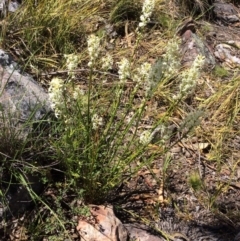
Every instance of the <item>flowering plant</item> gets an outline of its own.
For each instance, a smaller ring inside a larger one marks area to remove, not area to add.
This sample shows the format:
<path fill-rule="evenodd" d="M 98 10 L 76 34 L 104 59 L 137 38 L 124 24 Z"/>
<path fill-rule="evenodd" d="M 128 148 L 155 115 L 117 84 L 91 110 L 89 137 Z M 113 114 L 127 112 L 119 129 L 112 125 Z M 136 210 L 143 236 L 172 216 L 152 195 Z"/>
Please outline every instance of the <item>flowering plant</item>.
<path fill-rule="evenodd" d="M 150 15 L 151 17 L 154 8 L 155 2 L 155 0 L 145 0 L 143 4 L 142 11 L 142 15 L 140 17 L 141 22 L 139 23 L 139 27 L 142 28 L 144 28 L 150 20 Z"/>
<path fill-rule="evenodd" d="M 144 118 L 148 110 L 148 105 L 162 80 L 171 78 L 180 65 L 177 55 L 179 44 L 178 40 L 170 42 L 166 48 L 166 53 L 161 62 L 161 67 L 158 60 L 154 66 L 148 62 L 137 64 L 125 57 L 115 62 L 118 69 L 117 74 L 111 75 L 118 78 L 107 83 L 108 74 L 114 64 L 114 58 L 108 53 L 103 57 L 101 56 L 102 50 L 100 37 L 91 34 L 87 40 L 88 60 L 88 69 L 87 83 L 84 90 L 74 80 L 75 74 L 79 59 L 76 54 L 66 55 L 66 64 L 70 78 L 69 82 L 56 78 L 52 79 L 49 89 L 49 94 L 56 117 L 62 122 L 61 136 L 57 138 L 59 149 L 55 152 L 59 152 L 59 157 L 67 167 L 69 177 L 75 186 L 80 186 L 85 192 L 85 198 L 92 203 L 96 199 L 100 200 L 105 198 L 109 191 L 124 180 L 124 174 L 138 171 L 141 167 L 149 164 L 143 161 L 133 170 L 128 167 L 137 160 L 153 160 L 155 153 L 152 149 L 149 153 L 151 145 L 157 146 L 156 151 L 162 150 L 169 137 L 163 122 L 167 122 L 167 117 L 156 120 L 151 119 L 150 124 L 144 129 Z M 181 74 L 182 80 L 180 87 L 180 97 L 189 91 L 197 77 L 204 58 L 198 57 L 189 71 Z M 145 27 L 153 11 L 155 0 L 145 0 L 143 5 L 139 28 Z M 142 35 L 139 34 L 136 44 L 136 49 Z M 101 66 L 103 71 L 95 70 Z M 168 109 L 174 109 L 174 104 Z"/>

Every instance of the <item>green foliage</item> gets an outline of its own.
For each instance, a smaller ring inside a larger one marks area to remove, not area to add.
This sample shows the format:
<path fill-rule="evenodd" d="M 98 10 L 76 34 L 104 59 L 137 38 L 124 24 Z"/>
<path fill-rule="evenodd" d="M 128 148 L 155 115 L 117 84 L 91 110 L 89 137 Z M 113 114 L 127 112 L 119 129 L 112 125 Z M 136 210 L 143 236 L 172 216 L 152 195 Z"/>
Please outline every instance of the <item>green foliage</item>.
<path fill-rule="evenodd" d="M 128 95 L 124 93 L 124 85 L 115 85 L 109 90 L 105 89 L 103 83 L 100 82 L 93 86 L 88 96 L 79 96 L 76 101 L 71 97 L 70 93 L 66 94 L 65 105 L 62 115 L 59 120 L 60 122 L 57 130 L 60 135 L 52 144 L 57 155 L 56 159 L 60 160 L 65 166 L 67 175 L 77 189 L 81 187 L 84 191 L 83 196 L 90 202 L 99 202 L 105 198 L 109 191 L 121 183 L 124 174 L 132 175 L 128 170 L 131 163 L 141 156 L 144 151 L 144 147 L 140 145 L 136 134 L 128 135 L 131 128 L 138 128 L 139 121 L 144 112 L 145 103 L 136 112 L 133 102 L 137 89 Z M 132 110 L 135 114 L 128 124 L 125 119 Z M 93 116 L 96 116 L 95 121 L 99 118 L 102 123 L 94 129 L 94 120 Z M 71 84 L 65 87 L 69 90 Z M 105 95 L 103 103 L 101 96 Z M 99 81 L 94 79 L 93 82 Z M 90 76 L 90 80 L 94 76 Z"/>
<path fill-rule="evenodd" d="M 194 173 L 190 175 L 189 180 L 188 179 L 190 186 L 194 189 L 192 190 L 197 191 L 201 190 L 202 186 L 202 181 L 198 173 Z"/>
<path fill-rule="evenodd" d="M 1 143 L 0 150 L 1 158 L 6 158 L 10 156 L 12 157 L 17 155 L 16 154 L 17 150 L 21 151 L 23 147 L 22 144 L 23 144 L 20 137 L 19 136 L 19 131 L 18 131 L 10 126 L 9 125 L 5 119 L 5 117 L 1 119 L 1 128 L 0 137 Z"/>
<path fill-rule="evenodd" d="M 214 2 L 211 0 L 179 0 L 175 2 L 178 2 L 181 7 L 181 10 L 185 12 L 186 14 L 199 15 L 205 15 L 210 11 L 211 7 L 211 4 Z"/>
<path fill-rule="evenodd" d="M 165 141 L 170 137 L 165 135 L 161 119 L 153 123 L 150 130 L 141 131 L 140 126 L 145 115 L 146 107 L 147 102 L 151 99 L 153 94 L 159 83 L 164 83 L 165 76 L 172 76 L 171 72 L 164 71 L 159 75 L 149 63 L 144 63 L 137 68 L 124 57 L 118 64 L 118 77 L 110 83 L 108 83 L 108 72 L 104 72 L 100 70 L 96 71 L 96 66 L 100 66 L 101 59 L 100 40 L 98 37 L 91 35 L 88 40 L 89 61 L 88 63 L 89 69 L 88 76 L 87 91 L 83 91 L 74 81 L 75 75 L 70 73 L 77 65 L 77 56 L 69 55 L 66 60 L 69 71 L 69 78 L 65 82 L 61 79 L 53 78 L 50 84 L 49 93 L 53 102 L 53 107 L 59 123 L 57 126 L 56 132 L 51 135 L 58 138 L 50 140 L 56 156 L 55 159 L 60 160 L 65 167 L 67 178 L 76 190 L 80 188 L 83 190 L 82 194 L 85 201 L 91 203 L 101 203 L 107 198 L 109 193 L 122 183 L 126 177 L 130 177 L 136 173 L 142 166 L 150 166 L 150 162 L 154 159 L 155 153 L 162 148 L 164 150 Z M 197 124 L 202 111 L 190 114 L 180 128 L 183 132 L 192 129 Z M 169 108 L 164 119 L 167 119 L 170 114 L 178 105 L 185 95 L 189 95 L 187 89 Z M 161 139 L 154 141 L 154 145 L 159 147 L 156 150 L 148 151 L 148 147 L 157 132 L 161 132 Z M 132 88 L 126 88 L 128 78 L 131 78 Z M 173 53 L 166 56 L 168 57 L 162 61 L 171 61 Z M 164 166 L 165 172 L 169 164 L 170 159 L 165 162 Z M 134 168 L 129 168 L 137 162 L 140 163 Z M 188 75 L 190 71 L 185 74 L 186 78 L 193 75 Z M 107 69 L 111 69 L 111 65 L 107 65 Z M 194 89 L 189 85 L 191 93 Z M 104 58 L 105 65 L 108 58 Z M 112 64 L 110 56 L 108 61 Z M 135 98 L 139 95 L 138 99 Z"/>
<path fill-rule="evenodd" d="M 87 1 L 52 0 L 34 1 L 30 0 L 26 0 L 17 13 L 10 15 L 9 24 L 7 31 L 13 33 L 3 40 L 5 45 L 9 45 L 10 41 L 21 49 L 21 56 L 24 60 L 25 67 L 32 65 L 37 69 L 40 67 L 56 67 L 61 63 L 62 53 L 71 53 L 81 44 L 81 40 L 84 35 L 83 23 L 86 19 L 95 14 L 99 6 L 95 1 L 85 0 Z"/>
<path fill-rule="evenodd" d="M 159 15 L 158 14 L 157 19 L 161 25 L 164 29 L 170 29 L 172 27 L 172 23 L 173 21 L 171 17 L 171 15 L 170 17 L 167 13 L 163 13 Z"/>
<path fill-rule="evenodd" d="M 186 134 L 187 133 L 189 133 L 192 129 L 200 124 L 200 118 L 204 116 L 204 112 L 200 110 L 195 110 L 197 111 L 191 112 L 187 115 L 183 121 L 180 126 L 179 131 L 181 131 Z"/>
<path fill-rule="evenodd" d="M 224 68 L 218 65 L 214 68 L 214 75 L 218 77 L 227 77 L 229 74 L 228 70 L 227 70 Z"/>
<path fill-rule="evenodd" d="M 110 18 L 111 22 L 116 23 L 126 20 L 138 20 L 140 16 L 141 12 L 141 6 L 137 0 L 117 0 L 119 1 L 115 1 L 113 7 L 112 5 L 112 10 L 110 14 Z"/>

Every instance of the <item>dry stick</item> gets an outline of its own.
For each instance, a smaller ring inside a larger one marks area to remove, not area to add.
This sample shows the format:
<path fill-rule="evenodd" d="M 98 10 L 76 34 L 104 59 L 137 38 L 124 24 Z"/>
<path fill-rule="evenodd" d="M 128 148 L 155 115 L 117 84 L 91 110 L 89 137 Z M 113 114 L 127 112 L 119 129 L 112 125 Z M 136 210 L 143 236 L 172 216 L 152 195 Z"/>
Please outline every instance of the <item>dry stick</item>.
<path fill-rule="evenodd" d="M 55 75 L 59 74 L 63 74 L 71 72 L 76 72 L 74 73 L 83 72 L 88 72 L 91 70 L 89 69 L 78 69 L 71 71 L 67 70 L 51 71 L 53 72 L 46 73 L 42 73 L 41 76 Z M 98 73 L 105 75 L 109 75 L 118 79 L 119 79 L 119 75 L 115 74 L 112 74 L 108 72 L 99 71 L 97 70 L 92 70 L 93 72 Z M 131 81 L 124 83 L 124 86 L 129 86 L 130 84 L 130 86 L 134 84 L 130 78 L 127 78 Z M 119 83 L 114 83 L 113 82 L 109 83 L 100 83 L 105 86 L 116 84 L 117 84 Z M 85 86 L 81 86 L 84 88 L 85 88 Z"/>
<path fill-rule="evenodd" d="M 64 70 L 54 71 L 47 73 L 43 73 L 40 75 L 45 76 L 50 75 L 63 74 L 71 72 L 77 73 L 80 72 L 89 72 L 91 71 L 90 69 L 77 69 L 75 70 L 70 71 L 68 70 Z M 112 74 L 108 72 L 105 72 L 96 70 L 92 70 L 93 71 L 93 72 L 102 74 L 107 75 L 113 76 L 114 77 L 119 78 L 119 75 L 115 74 Z"/>

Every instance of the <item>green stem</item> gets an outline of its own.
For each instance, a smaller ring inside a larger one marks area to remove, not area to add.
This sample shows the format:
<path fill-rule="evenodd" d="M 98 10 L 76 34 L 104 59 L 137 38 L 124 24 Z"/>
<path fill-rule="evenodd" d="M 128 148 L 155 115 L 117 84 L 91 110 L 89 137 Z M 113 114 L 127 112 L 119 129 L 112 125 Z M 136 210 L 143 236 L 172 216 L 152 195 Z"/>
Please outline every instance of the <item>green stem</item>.
<path fill-rule="evenodd" d="M 90 111 L 91 103 L 91 98 L 92 80 L 92 73 L 93 75 L 92 66 L 91 68 L 89 78 L 88 94 L 87 105 L 87 136 L 86 141 L 87 141 L 86 145 L 87 149 L 87 153 L 86 164 L 85 164 L 87 168 L 87 172 L 85 173 L 91 173 L 92 171 L 91 154 L 91 146 L 90 148 L 91 142 L 91 115 Z M 89 189 L 90 192 L 92 192 L 91 188 L 92 186 L 92 180 L 90 177 L 88 182 L 87 180 L 87 187 L 85 188 Z M 90 164 L 91 166 L 89 166 Z M 92 196 L 92 193 L 91 194 Z"/>
<path fill-rule="evenodd" d="M 91 140 L 90 139 L 92 130 L 91 127 L 91 115 L 90 111 L 91 103 L 91 94 L 92 84 L 92 80 L 93 70 L 91 66 L 91 69 L 89 77 L 89 82 L 88 95 L 87 112 L 87 131 L 86 146 L 88 149 L 87 154 L 87 158 L 86 158 L 88 162 L 91 160 L 91 150 L 90 145 Z"/>

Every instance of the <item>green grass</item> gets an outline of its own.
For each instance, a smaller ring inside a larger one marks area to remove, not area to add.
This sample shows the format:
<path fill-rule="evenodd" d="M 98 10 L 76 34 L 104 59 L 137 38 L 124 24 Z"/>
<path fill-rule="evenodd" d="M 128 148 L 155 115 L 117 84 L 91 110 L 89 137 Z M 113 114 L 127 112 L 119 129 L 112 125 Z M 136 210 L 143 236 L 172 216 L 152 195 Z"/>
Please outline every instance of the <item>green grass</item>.
<path fill-rule="evenodd" d="M 46 68 L 59 68 L 62 64 L 63 54 L 68 54 L 76 51 L 81 45 L 84 38 L 84 24 L 89 18 L 97 13 L 99 9 L 98 1 L 73 1 L 63 0 L 55 1 L 51 0 L 38 2 L 27 0 L 16 13 L 10 16 L 9 23 L 9 29 L 12 29 L 11 40 L 13 41 L 3 41 L 3 44 L 9 47 L 15 46 L 15 47 L 20 49 L 21 59 L 25 67 L 31 66 L 32 71 L 38 75 L 39 67 L 42 71 Z"/>
<path fill-rule="evenodd" d="M 139 171 L 146 167 L 153 176 L 154 162 L 163 157 L 161 178 L 156 178 L 162 189 L 167 191 L 157 205 L 162 205 L 167 199 L 168 172 L 175 167 L 169 152 L 172 147 L 193 136 L 200 137 L 211 146 L 207 154 L 208 163 L 213 164 L 220 178 L 222 169 L 227 168 L 233 177 L 239 164 L 234 158 L 233 165 L 225 163 L 225 158 L 231 151 L 226 143 L 230 143 L 229 139 L 239 134 L 235 127 L 238 122 L 239 102 L 238 104 L 239 77 L 233 78 L 227 83 L 219 83 L 214 78 L 228 77 L 228 71 L 220 67 L 216 67 L 212 76 L 201 87 L 198 81 L 201 75 L 191 79 L 191 89 L 183 92 L 187 78 L 194 69 L 184 70 L 180 69 L 178 50 L 179 40 L 175 37 L 176 23 L 182 20 L 173 18 L 166 1 L 157 1 L 153 14 L 153 20 L 142 29 L 138 28 L 142 7 L 142 1 L 131 2 L 127 0 L 115 1 L 73 1 L 61 0 L 35 1 L 25 0 L 18 12 L 8 15 L 6 27 L 2 32 L 2 45 L 17 54 L 18 61 L 24 63 L 24 68 L 34 75 L 39 82 L 48 88 L 49 94 L 57 90 L 61 101 L 55 105 L 56 116 L 49 121 L 47 129 L 39 128 L 37 133 L 28 136 L 24 143 L 16 130 L 7 126 L 8 120 L 4 117 L 4 123 L 0 136 L 0 152 L 1 164 L 5 173 L 11 175 L 27 187 L 36 203 L 44 207 L 40 214 L 33 217 L 33 223 L 28 230 L 38 235 L 47 235 L 55 237 L 55 229 L 66 234 L 68 212 L 62 208 L 63 203 L 74 213 L 81 216 L 88 215 L 87 204 L 101 204 L 109 201 L 111 195 L 118 195 L 118 187 L 135 177 Z M 214 192 L 210 191 L 197 172 L 190 172 L 187 183 L 194 190 L 197 197 L 207 208 L 213 208 L 218 197 L 230 187 L 219 182 Z M 42 180 L 48 187 L 59 191 L 50 197 L 37 197 L 23 176 L 28 172 L 41 173 Z M 98 55 L 93 58 L 89 52 L 88 40 L 91 33 L 98 37 L 101 43 L 95 51 L 100 50 Z M 123 58 L 128 59 L 130 75 L 121 80 L 119 70 Z M 206 1 L 192 1 L 194 11 L 203 14 L 209 7 Z M 112 25 L 117 32 L 117 37 L 111 37 L 101 25 L 104 21 Z M 113 59 L 113 65 L 109 68 L 102 69 L 102 58 L 109 53 Z M 81 200 L 80 207 L 68 207 L 72 200 L 71 195 Z M 150 76 L 140 71 L 145 62 L 151 64 Z M 54 78 L 63 84 L 53 88 L 49 88 Z M 68 60 L 70 53 L 78 60 L 70 66 Z M 154 136 L 151 140 L 143 142 L 143 132 L 146 138 L 154 132 Z M 178 128 L 172 132 L 168 129 L 173 123 Z M 213 92 L 210 96 L 204 95 L 209 89 Z M 180 1 L 184 7 L 190 1 Z M 44 221 L 46 230 L 42 231 Z M 25 162 L 33 157 L 32 162 Z M 59 174 L 60 178 L 55 176 L 55 172 Z M 109 41 L 113 47 L 108 47 Z M 196 71 L 200 73 L 200 66 Z M 55 167 L 50 165 L 56 163 Z M 163 232 L 164 236 L 169 236 Z"/>

